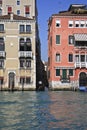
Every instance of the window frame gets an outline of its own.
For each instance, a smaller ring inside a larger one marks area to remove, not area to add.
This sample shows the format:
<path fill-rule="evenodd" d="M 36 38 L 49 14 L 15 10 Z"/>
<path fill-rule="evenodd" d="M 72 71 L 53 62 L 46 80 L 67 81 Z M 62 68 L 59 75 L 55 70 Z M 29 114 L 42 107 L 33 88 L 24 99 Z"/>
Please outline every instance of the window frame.
<path fill-rule="evenodd" d="M 69 76 L 74 76 L 74 70 L 73 69 L 69 69 Z M 71 71 L 71 72 L 70 73 L 70 71 Z"/>
<path fill-rule="evenodd" d="M 61 23 L 60 20 L 56 20 L 56 27 L 59 28 L 61 27 Z"/>
<path fill-rule="evenodd" d="M 17 0 L 17 5 L 20 5 L 20 0 Z"/>
<path fill-rule="evenodd" d="M 4 25 L 5 26 L 2 22 L 0 25 L 0 32 L 4 32 L 4 27 L 5 29 Z M 2 24 L 2 28 L 1 26 Z"/>
<path fill-rule="evenodd" d="M 68 44 L 70 45 L 74 45 L 74 36 L 73 35 L 69 35 L 68 38 Z"/>
<path fill-rule="evenodd" d="M 68 62 L 71 63 L 73 62 L 73 54 L 71 53 L 69 53 L 68 58 Z"/>
<path fill-rule="evenodd" d="M 60 35 L 57 34 L 56 37 L 56 45 L 60 45 Z"/>
<path fill-rule="evenodd" d="M 59 76 L 60 76 L 60 69 L 56 69 L 55 72 L 56 77 Z"/>
<path fill-rule="evenodd" d="M 20 15 L 20 10 L 17 10 L 17 15 Z"/>
<path fill-rule="evenodd" d="M 60 62 L 61 60 L 61 58 L 60 53 L 56 53 L 56 62 Z"/>

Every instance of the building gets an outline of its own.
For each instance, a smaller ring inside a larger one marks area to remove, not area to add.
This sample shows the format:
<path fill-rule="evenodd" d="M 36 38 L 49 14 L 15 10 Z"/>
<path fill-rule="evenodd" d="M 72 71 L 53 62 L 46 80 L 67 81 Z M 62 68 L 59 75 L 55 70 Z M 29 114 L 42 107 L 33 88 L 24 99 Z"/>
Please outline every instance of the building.
<path fill-rule="evenodd" d="M 11 0 L 7 0 L 9 1 L 4 0 L 0 1 L 0 86 L 1 90 L 36 90 L 36 52 L 40 53 L 40 48 L 39 35 L 36 34 L 38 33 L 37 26 L 38 22 L 37 19 L 37 15 L 36 0 L 15 0 L 17 1 Z M 39 47 L 39 49 L 37 49 L 37 43 Z"/>
<path fill-rule="evenodd" d="M 52 89 L 60 89 L 64 88 L 65 89 L 73 87 L 87 86 L 87 6 L 83 4 L 73 4 L 75 5 L 70 5 L 69 9 L 66 11 L 62 11 L 57 14 L 54 14 L 49 18 L 48 23 L 48 69 L 49 83 L 49 87 Z"/>

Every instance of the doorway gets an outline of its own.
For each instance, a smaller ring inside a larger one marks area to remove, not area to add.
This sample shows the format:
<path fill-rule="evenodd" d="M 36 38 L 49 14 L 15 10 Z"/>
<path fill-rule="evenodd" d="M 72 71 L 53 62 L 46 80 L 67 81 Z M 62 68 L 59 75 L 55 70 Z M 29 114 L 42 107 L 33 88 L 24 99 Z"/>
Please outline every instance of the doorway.
<path fill-rule="evenodd" d="M 15 85 L 15 73 L 14 72 L 10 72 L 9 75 L 9 87 L 10 89 L 14 89 Z"/>
<path fill-rule="evenodd" d="M 87 77 L 85 72 L 81 72 L 79 76 L 79 85 L 80 87 L 85 86 L 87 86 Z"/>

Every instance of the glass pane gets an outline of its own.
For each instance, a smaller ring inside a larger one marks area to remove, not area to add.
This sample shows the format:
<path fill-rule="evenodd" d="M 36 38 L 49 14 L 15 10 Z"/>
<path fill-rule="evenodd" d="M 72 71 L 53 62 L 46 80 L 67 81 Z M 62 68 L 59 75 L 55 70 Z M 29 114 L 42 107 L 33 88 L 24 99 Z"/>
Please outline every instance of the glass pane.
<path fill-rule="evenodd" d="M 26 25 L 26 32 L 31 32 L 31 25 Z"/>
<path fill-rule="evenodd" d="M 0 24 L 0 31 L 4 31 L 4 24 Z"/>
<path fill-rule="evenodd" d="M 24 32 L 24 25 L 20 25 L 20 32 Z"/>
<path fill-rule="evenodd" d="M 56 35 L 56 44 L 60 44 L 60 35 Z"/>
<path fill-rule="evenodd" d="M 56 76 L 60 76 L 60 69 L 56 69 Z"/>

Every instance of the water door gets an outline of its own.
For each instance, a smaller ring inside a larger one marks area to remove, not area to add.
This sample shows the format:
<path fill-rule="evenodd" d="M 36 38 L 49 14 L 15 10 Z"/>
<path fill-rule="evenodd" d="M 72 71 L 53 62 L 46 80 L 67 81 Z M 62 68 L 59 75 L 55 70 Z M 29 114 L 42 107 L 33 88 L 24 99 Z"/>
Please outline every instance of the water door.
<path fill-rule="evenodd" d="M 86 73 L 85 72 L 81 72 L 79 76 L 79 86 L 86 86 L 87 84 L 87 79 L 86 81 L 87 77 L 86 79 Z"/>
<path fill-rule="evenodd" d="M 14 72 L 10 72 L 9 75 L 9 88 L 12 89 L 15 87 L 15 73 Z"/>

